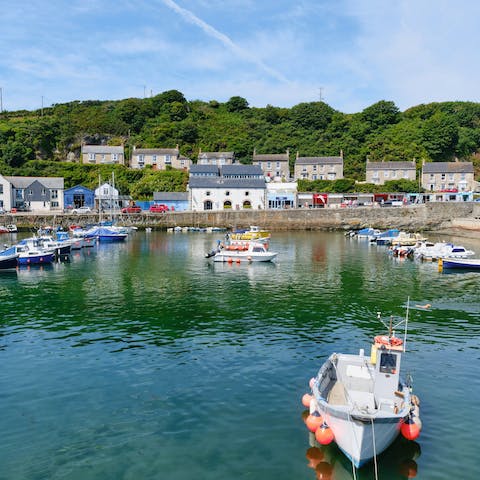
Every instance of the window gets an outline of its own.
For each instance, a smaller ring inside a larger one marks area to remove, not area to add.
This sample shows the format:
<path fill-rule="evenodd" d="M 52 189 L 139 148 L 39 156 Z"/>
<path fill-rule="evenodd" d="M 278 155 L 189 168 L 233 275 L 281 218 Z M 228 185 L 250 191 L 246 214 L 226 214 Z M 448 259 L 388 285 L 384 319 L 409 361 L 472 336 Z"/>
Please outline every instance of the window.
<path fill-rule="evenodd" d="M 206 191 L 206 196 L 210 196 L 211 194 L 211 192 L 210 191 Z"/>
<path fill-rule="evenodd" d="M 245 191 L 245 196 L 249 196 L 249 191 Z"/>
<path fill-rule="evenodd" d="M 280 163 L 278 160 L 276 163 L 276 168 L 280 168 Z"/>
<path fill-rule="evenodd" d="M 212 202 L 209 200 L 208 200 L 204 202 L 204 210 L 212 210 L 213 206 Z"/>
<path fill-rule="evenodd" d="M 141 154 L 139 155 L 138 156 L 138 162 L 143 164 L 144 162 L 144 156 L 145 155 Z"/>
<path fill-rule="evenodd" d="M 58 190 L 54 189 L 55 190 L 51 190 L 51 198 L 53 199 L 57 199 L 58 197 Z"/>
<path fill-rule="evenodd" d="M 435 175 L 434 174 L 430 174 L 430 177 L 429 178 L 431 181 L 435 179 Z"/>
<path fill-rule="evenodd" d="M 388 171 L 384 171 L 384 178 L 389 178 L 390 174 L 389 176 L 390 172 Z"/>
<path fill-rule="evenodd" d="M 171 155 L 166 155 L 165 158 L 165 163 L 167 164 L 171 164 Z"/>
<path fill-rule="evenodd" d="M 3 188 L 3 184 L 0 184 L 0 194 L 3 194 L 4 193 Z"/>
<path fill-rule="evenodd" d="M 372 178 L 377 179 L 379 178 L 379 174 L 378 171 L 374 171 L 372 177 Z"/>
<path fill-rule="evenodd" d="M 44 187 L 41 192 L 41 195 L 44 196 L 46 195 L 46 190 Z"/>
<path fill-rule="evenodd" d="M 441 175 L 441 179 L 443 182 L 446 178 L 446 175 L 447 174 L 443 173 Z"/>
<path fill-rule="evenodd" d="M 455 175 L 452 173 L 450 173 L 449 176 L 449 180 L 452 181 L 454 180 Z"/>
<path fill-rule="evenodd" d="M 225 193 L 226 196 L 229 196 L 230 194 L 229 190 L 228 192 L 227 190 Z"/>
<path fill-rule="evenodd" d="M 111 155 L 113 161 L 118 161 L 118 154 L 114 153 Z"/>
<path fill-rule="evenodd" d="M 91 161 L 95 161 L 95 153 L 89 153 L 88 156 L 88 160 Z"/>
<path fill-rule="evenodd" d="M 398 171 L 394 170 L 392 172 L 392 178 L 396 178 L 397 176 L 397 172 Z"/>
<path fill-rule="evenodd" d="M 109 190 L 108 187 L 104 187 L 106 188 L 103 188 L 103 195 L 107 195 L 109 194 Z"/>
<path fill-rule="evenodd" d="M 312 174 L 312 180 L 317 180 L 317 175 L 316 174 Z"/>
<path fill-rule="evenodd" d="M 267 169 L 271 169 L 271 162 L 267 162 Z"/>
<path fill-rule="evenodd" d="M 380 372 L 382 373 L 391 374 L 395 374 L 396 372 L 396 356 L 395 354 L 387 353 L 383 353 L 381 354 L 380 363 Z"/>
<path fill-rule="evenodd" d="M 59 207 L 59 202 L 57 201 L 52 201 L 51 203 L 51 207 Z"/>
<path fill-rule="evenodd" d="M 152 155 L 152 162 L 155 163 L 157 162 L 157 155 Z"/>
<path fill-rule="evenodd" d="M 313 171 L 317 171 L 317 165 L 313 165 Z"/>

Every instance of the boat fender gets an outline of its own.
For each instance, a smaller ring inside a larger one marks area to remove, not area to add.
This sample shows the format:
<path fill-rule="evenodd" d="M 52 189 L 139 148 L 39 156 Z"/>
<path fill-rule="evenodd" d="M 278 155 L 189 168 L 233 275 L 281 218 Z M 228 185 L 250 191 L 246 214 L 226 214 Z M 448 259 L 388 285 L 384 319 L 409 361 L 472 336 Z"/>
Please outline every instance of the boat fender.
<path fill-rule="evenodd" d="M 413 421 L 412 415 L 409 415 L 404 421 L 401 426 L 401 432 L 404 437 L 408 440 L 414 440 L 418 438 L 420 434 L 420 428 L 418 424 Z"/>
<path fill-rule="evenodd" d="M 310 432 L 315 433 L 319 427 L 323 425 L 324 421 L 323 422 L 323 417 L 316 411 L 308 415 L 305 423 L 307 427 Z"/>
<path fill-rule="evenodd" d="M 306 393 L 305 393 L 302 398 L 302 403 L 304 407 L 308 408 L 310 407 L 310 403 L 313 397 L 310 394 Z"/>
<path fill-rule="evenodd" d="M 333 433 L 330 427 L 325 423 L 324 423 L 316 430 L 315 435 L 316 440 L 322 445 L 327 445 L 331 443 L 333 441 L 334 437 Z"/>

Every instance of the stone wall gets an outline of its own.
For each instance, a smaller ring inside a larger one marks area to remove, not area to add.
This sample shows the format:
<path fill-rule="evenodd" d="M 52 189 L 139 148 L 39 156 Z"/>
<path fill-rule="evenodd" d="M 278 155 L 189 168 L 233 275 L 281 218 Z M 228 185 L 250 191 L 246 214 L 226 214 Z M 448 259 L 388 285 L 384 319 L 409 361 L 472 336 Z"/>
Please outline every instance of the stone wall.
<path fill-rule="evenodd" d="M 439 230 L 452 227 L 460 219 L 475 220 L 475 217 L 480 217 L 480 204 L 470 203 L 444 203 L 436 202 L 415 206 L 385 207 L 330 208 L 322 209 L 254 210 L 229 210 L 217 212 L 174 212 L 155 214 L 146 213 L 142 214 L 117 215 L 116 220 L 119 224 L 132 225 L 141 228 L 150 227 L 161 229 L 178 226 L 189 226 L 202 227 L 213 226 L 233 228 L 243 228 L 254 224 L 273 231 L 288 230 L 327 230 L 340 229 L 347 230 L 368 227 L 383 229 L 392 227 L 408 230 Z M 19 214 L 15 215 L 5 215 L 4 223 L 15 223 L 21 228 L 32 229 L 47 225 L 60 225 L 65 228 L 74 223 L 82 225 L 98 222 L 98 215 L 46 215 Z"/>

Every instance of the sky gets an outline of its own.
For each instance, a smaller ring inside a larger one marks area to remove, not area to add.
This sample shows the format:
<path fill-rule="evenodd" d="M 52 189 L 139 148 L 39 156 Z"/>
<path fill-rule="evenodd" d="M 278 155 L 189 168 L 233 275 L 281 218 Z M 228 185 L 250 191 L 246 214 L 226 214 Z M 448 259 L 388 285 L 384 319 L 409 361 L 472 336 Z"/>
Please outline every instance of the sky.
<path fill-rule="evenodd" d="M 112 0 L 0 0 L 0 77 L 1 107 L 5 110 L 35 109 L 77 100 L 117 100 L 134 97 L 143 98 L 173 89 L 180 90 L 188 100 L 217 101 L 224 102 L 233 96 L 245 97 L 250 106 L 261 107 L 268 105 L 288 107 L 304 102 L 323 101 L 343 113 L 356 113 L 381 100 L 393 101 L 401 111 L 419 104 L 446 101 L 480 101 L 478 50 L 480 46 L 480 2 L 471 0 Z"/>

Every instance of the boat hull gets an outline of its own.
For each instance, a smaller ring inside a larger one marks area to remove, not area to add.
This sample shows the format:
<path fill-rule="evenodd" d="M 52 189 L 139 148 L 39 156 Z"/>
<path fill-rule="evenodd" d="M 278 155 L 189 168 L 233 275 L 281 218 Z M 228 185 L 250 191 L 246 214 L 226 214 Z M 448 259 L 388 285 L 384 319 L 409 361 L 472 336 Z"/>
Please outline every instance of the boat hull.
<path fill-rule="evenodd" d="M 480 270 L 480 259 L 460 259 L 444 258 L 438 261 L 442 269 L 453 269 L 476 270 Z"/>
<path fill-rule="evenodd" d="M 54 260 L 54 253 L 44 253 L 46 254 L 34 255 L 25 255 L 27 256 L 20 255 L 17 260 L 19 265 L 35 265 L 52 263 Z"/>
<path fill-rule="evenodd" d="M 213 256 L 213 262 L 226 262 L 230 263 L 245 262 L 269 262 L 273 261 L 276 257 L 278 253 L 270 252 L 255 253 L 247 252 L 228 251 L 226 252 L 219 252 Z"/>
<path fill-rule="evenodd" d="M 18 263 L 17 258 L 18 260 L 18 254 L 14 254 L 12 255 L 4 256 L 0 256 L 0 270 L 5 270 L 14 269 L 17 267 Z"/>

